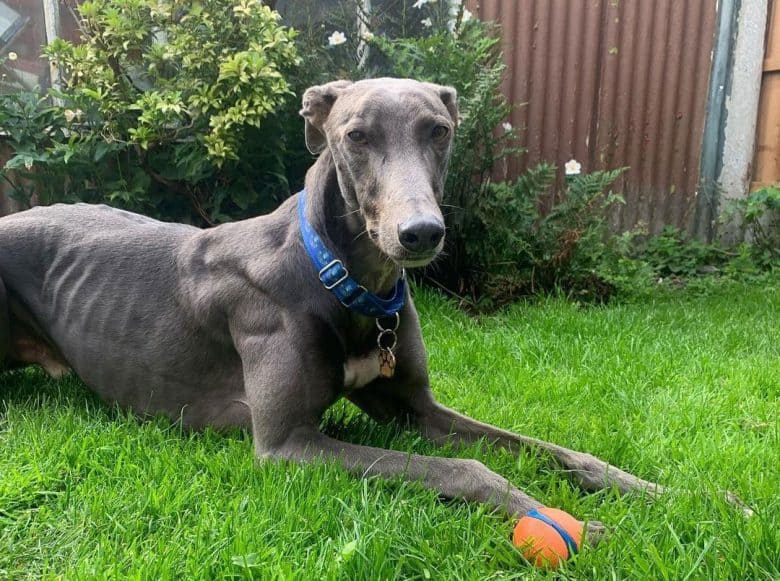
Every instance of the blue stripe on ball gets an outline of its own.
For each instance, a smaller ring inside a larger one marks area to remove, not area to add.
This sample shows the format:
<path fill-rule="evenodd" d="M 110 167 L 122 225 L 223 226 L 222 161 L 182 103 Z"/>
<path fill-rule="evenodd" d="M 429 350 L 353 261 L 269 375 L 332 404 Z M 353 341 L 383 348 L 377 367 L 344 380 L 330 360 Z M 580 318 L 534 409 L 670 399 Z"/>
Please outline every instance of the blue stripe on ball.
<path fill-rule="evenodd" d="M 527 513 L 527 516 L 534 518 L 554 528 L 564 541 L 567 547 L 568 551 L 567 559 L 573 555 L 578 553 L 577 545 L 573 538 L 569 535 L 567 531 L 561 527 L 558 523 L 541 513 L 536 508 Z"/>

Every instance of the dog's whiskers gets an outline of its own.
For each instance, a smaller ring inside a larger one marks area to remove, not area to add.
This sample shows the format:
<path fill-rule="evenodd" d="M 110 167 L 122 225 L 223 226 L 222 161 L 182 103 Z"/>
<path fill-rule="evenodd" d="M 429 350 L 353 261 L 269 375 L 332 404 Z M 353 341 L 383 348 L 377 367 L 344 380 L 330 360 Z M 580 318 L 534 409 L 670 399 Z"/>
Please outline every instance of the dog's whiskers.
<path fill-rule="evenodd" d="M 336 216 L 336 218 L 340 218 L 339 219 L 348 217 L 354 214 L 359 213 L 360 209 L 358 208 L 354 210 L 341 215 Z"/>
<path fill-rule="evenodd" d="M 360 232 L 353 238 L 352 243 L 356 242 L 360 237 L 366 234 L 368 234 L 368 229 L 365 229 Z"/>

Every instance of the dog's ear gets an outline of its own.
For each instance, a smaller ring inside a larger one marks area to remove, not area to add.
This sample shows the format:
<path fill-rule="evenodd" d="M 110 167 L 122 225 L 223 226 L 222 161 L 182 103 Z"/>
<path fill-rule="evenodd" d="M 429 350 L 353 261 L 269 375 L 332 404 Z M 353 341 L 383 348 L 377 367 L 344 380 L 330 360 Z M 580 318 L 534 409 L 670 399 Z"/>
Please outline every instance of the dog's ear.
<path fill-rule="evenodd" d="M 303 96 L 301 114 L 305 120 L 305 139 L 307 147 L 311 153 L 317 154 L 323 151 L 327 144 L 323 127 L 333 105 L 338 97 L 353 82 L 340 80 L 317 86 L 312 87 L 306 90 Z"/>
<path fill-rule="evenodd" d="M 424 83 L 427 87 L 433 90 L 438 94 L 446 108 L 454 124 L 457 127 L 459 121 L 458 102 L 457 104 L 458 98 L 456 89 L 452 87 L 439 85 L 431 83 Z"/>

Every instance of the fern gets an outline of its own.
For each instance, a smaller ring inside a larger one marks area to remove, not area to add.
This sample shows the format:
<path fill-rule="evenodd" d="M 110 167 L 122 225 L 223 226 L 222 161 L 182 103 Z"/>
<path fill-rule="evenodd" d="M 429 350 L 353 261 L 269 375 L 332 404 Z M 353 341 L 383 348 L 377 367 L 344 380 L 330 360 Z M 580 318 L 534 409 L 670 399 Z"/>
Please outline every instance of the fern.
<path fill-rule="evenodd" d="M 564 192 L 552 197 L 554 201 L 548 213 L 543 213 L 544 201 L 551 199 L 551 189 L 557 177 L 556 167 L 548 164 L 542 164 L 529 170 L 512 183 L 491 183 L 475 204 L 472 227 L 467 233 L 465 263 L 470 267 L 461 274 L 469 281 L 462 288 L 468 289 L 474 299 L 487 297 L 491 304 L 501 303 L 521 294 L 548 292 L 557 288 L 573 290 L 597 285 L 599 294 L 609 291 L 609 285 L 593 273 L 609 250 L 602 241 L 606 238 L 605 209 L 622 199 L 610 193 L 611 186 L 622 174 L 624 170 L 597 172 L 570 179 Z"/>

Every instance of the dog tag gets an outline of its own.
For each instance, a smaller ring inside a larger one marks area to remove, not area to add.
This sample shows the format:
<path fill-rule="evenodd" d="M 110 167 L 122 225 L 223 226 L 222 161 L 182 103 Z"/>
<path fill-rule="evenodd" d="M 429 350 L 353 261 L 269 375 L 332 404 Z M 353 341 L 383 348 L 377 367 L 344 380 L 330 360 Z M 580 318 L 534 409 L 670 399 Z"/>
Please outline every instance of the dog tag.
<path fill-rule="evenodd" d="M 397 342 L 396 330 L 398 329 L 400 322 L 400 317 L 396 312 L 394 326 L 385 328 L 379 318 L 376 319 L 376 325 L 379 332 L 377 338 L 377 345 L 379 349 L 379 374 L 381 378 L 389 379 L 393 377 L 396 365 L 396 359 L 393 350 L 396 346 Z"/>
<path fill-rule="evenodd" d="M 379 363 L 380 377 L 388 379 L 393 378 L 396 364 L 396 360 L 393 352 L 389 349 L 383 349 L 385 348 L 379 350 Z"/>

